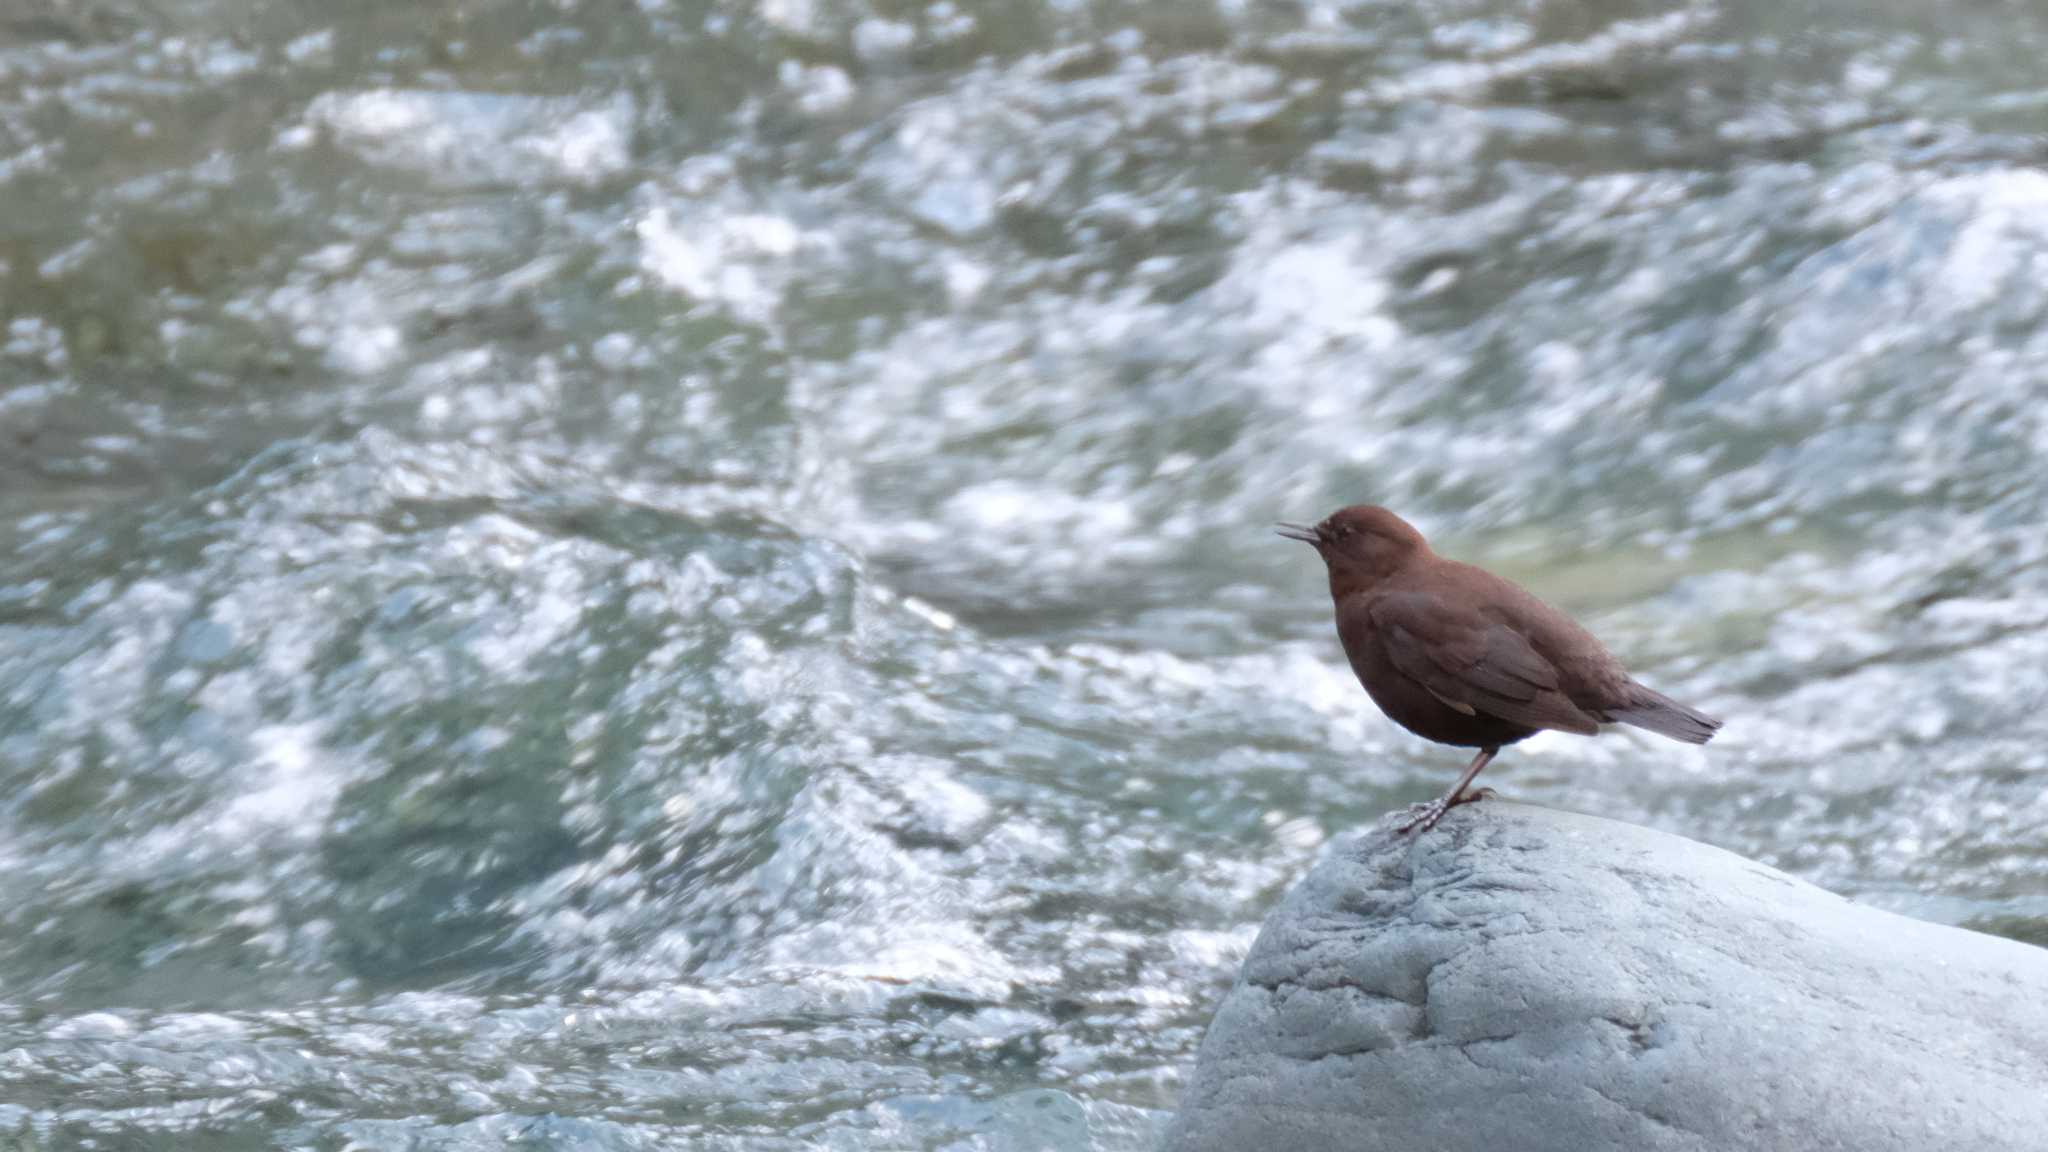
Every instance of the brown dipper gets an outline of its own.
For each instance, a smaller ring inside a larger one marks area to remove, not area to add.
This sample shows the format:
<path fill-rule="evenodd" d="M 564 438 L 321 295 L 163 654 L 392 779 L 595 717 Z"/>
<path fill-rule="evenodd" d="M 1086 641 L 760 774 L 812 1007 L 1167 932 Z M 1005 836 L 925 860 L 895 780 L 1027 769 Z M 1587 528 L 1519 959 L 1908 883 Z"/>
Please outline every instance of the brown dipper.
<path fill-rule="evenodd" d="M 1465 789 L 1502 747 L 1548 729 L 1595 736 L 1601 723 L 1627 723 L 1685 743 L 1705 744 L 1722 724 L 1632 680 L 1623 665 L 1580 625 L 1522 588 L 1479 568 L 1437 556 L 1414 527 L 1383 507 L 1359 505 L 1341 509 L 1314 526 L 1282 523 L 1279 534 L 1314 545 L 1326 564 L 1340 638 L 1354 672 L 1377 706 L 1400 726 L 1431 741 L 1480 749 L 1459 780 L 1442 798 L 1419 806 L 1399 831 L 1431 828 L 1455 805 L 1480 798 Z"/>

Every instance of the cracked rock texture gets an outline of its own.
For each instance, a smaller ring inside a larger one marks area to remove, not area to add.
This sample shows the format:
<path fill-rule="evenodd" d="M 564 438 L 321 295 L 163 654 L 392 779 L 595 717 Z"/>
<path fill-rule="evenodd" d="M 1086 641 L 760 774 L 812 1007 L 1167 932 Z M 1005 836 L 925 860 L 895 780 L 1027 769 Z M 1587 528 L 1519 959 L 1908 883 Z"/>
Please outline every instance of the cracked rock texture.
<path fill-rule="evenodd" d="M 1601 1150 L 1795 1150 L 2048 1150 L 2048 950 L 1865 908 L 1744 858 L 1665 833 L 1575 814 L 1492 800 L 1459 808 L 1421 839 L 1391 836 L 1390 822 L 1334 848 L 1270 917 L 1211 1027 L 1166 1146 L 1172 1152 L 1310 1152 L 1397 1149 L 1407 1152 L 1597 1152 Z"/>

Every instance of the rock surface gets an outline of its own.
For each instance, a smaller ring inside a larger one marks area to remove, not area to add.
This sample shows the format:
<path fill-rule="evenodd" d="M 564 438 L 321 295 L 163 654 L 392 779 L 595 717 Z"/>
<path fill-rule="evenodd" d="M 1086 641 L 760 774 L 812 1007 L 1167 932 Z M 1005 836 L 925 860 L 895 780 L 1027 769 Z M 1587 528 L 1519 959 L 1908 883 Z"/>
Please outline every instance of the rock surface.
<path fill-rule="evenodd" d="M 1869 909 L 1722 850 L 1635 826 L 1496 800 L 1460 807 L 1421 840 L 1390 836 L 1390 823 L 1336 846 L 1270 917 L 1203 1043 L 1194 1077 L 1167 1138 L 1169 1152 L 1362 1152 L 1603 1152 L 1607 1150 L 1793 1150 L 2037 1152 L 2048 1148 L 2048 950 Z"/>

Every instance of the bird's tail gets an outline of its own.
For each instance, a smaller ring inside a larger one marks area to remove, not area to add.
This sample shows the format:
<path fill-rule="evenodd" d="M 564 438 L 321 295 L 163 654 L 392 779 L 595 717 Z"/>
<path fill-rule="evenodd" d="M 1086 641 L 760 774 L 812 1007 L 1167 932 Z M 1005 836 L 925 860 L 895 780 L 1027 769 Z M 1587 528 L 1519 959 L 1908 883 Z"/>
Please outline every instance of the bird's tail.
<path fill-rule="evenodd" d="M 1723 724 L 1719 721 L 1637 683 L 1631 682 L 1627 690 L 1628 703 L 1624 707 L 1607 711 L 1606 718 L 1613 722 L 1628 724 L 1680 741 L 1693 744 L 1706 744 Z"/>

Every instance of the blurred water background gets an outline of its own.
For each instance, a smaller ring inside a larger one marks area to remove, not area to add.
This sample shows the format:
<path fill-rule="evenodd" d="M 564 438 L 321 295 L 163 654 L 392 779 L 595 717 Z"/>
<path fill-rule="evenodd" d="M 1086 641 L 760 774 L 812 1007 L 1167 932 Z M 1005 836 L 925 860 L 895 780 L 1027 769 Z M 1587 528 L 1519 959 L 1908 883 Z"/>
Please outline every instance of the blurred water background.
<path fill-rule="evenodd" d="M 1315 557 L 1268 527 L 1369 499 L 1580 615 L 1649 681 L 1728 719 L 1704 751 L 1625 731 L 1519 745 L 1488 777 L 1506 795 L 1645 823 L 1733 848 L 1873 904 L 2034 940 L 2048 939 L 2048 87 L 2048 13 L 2034 5 L 1523 2 L 1308 3 L 943 0 L 4 0 L 0 30 L 0 1137 L 33 1148 L 1145 1149 L 1262 914 L 1330 837 L 1445 787 L 1463 761 L 1381 720 L 1342 663 Z"/>

